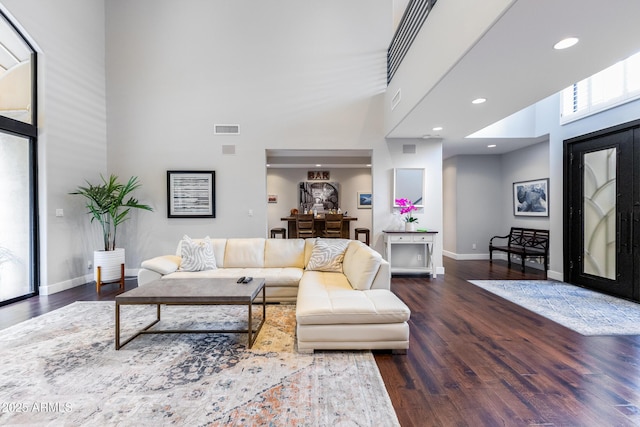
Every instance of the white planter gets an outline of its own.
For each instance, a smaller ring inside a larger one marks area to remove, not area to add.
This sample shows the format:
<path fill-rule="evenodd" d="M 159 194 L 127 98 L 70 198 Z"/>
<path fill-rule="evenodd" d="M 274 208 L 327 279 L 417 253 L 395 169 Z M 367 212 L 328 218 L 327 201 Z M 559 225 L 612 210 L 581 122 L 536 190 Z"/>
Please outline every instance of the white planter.
<path fill-rule="evenodd" d="M 117 248 L 112 251 L 94 251 L 94 278 L 97 282 L 98 267 L 101 266 L 101 282 L 104 282 L 120 280 L 121 276 L 121 265 L 125 263 L 125 248 Z"/>
<path fill-rule="evenodd" d="M 416 229 L 417 227 L 415 222 L 405 222 L 405 231 L 416 231 Z"/>

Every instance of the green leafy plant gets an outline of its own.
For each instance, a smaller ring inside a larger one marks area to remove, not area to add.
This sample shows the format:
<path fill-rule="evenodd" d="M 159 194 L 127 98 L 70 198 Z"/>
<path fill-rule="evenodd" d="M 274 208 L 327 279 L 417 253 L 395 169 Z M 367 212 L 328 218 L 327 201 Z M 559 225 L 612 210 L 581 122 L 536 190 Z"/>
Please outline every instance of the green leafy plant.
<path fill-rule="evenodd" d="M 129 196 L 129 194 L 141 186 L 136 176 L 131 177 L 126 184 L 118 183 L 118 177 L 112 174 L 107 181 L 101 174 L 102 182 L 96 185 L 92 184 L 87 181 L 88 186 L 78 186 L 76 190 L 69 194 L 85 196 L 87 202 L 86 206 L 91 217 L 91 222 L 98 221 L 102 228 L 104 247 L 105 252 L 115 250 L 116 244 L 117 227 L 126 220 L 127 220 L 131 209 L 141 209 L 153 211 L 151 207 L 147 205 L 139 203 L 134 197 Z"/>

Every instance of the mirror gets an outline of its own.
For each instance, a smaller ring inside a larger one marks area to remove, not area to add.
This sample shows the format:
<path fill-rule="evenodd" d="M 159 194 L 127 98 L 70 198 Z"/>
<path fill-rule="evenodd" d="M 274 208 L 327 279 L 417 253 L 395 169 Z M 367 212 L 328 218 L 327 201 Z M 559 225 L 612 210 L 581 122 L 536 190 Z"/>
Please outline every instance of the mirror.
<path fill-rule="evenodd" d="M 393 207 L 399 207 L 395 202 L 396 199 L 405 198 L 411 201 L 416 207 L 424 207 L 424 180 L 425 170 L 422 168 L 394 168 L 394 184 Z"/>

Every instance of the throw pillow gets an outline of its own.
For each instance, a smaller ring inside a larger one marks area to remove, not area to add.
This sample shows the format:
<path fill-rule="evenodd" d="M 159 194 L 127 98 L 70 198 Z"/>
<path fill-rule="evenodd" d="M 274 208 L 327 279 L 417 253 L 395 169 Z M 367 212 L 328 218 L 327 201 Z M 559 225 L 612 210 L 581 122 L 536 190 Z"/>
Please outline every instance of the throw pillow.
<path fill-rule="evenodd" d="M 182 261 L 180 267 L 180 271 L 195 271 L 212 270 L 217 268 L 212 242 L 208 236 L 200 241 L 195 241 L 185 235 L 183 238 L 181 245 L 181 253 Z"/>
<path fill-rule="evenodd" d="M 345 252 L 350 241 L 346 239 L 318 239 L 313 248 L 306 270 L 314 271 L 335 272 L 343 272 L 343 262 Z"/>

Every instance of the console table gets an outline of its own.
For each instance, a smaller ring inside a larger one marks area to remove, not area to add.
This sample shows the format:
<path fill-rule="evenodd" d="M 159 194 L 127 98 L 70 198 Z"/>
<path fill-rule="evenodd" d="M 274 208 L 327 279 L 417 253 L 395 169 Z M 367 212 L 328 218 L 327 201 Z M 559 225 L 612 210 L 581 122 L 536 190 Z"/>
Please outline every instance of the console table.
<path fill-rule="evenodd" d="M 436 277 L 436 270 L 432 258 L 437 231 L 408 231 L 384 230 L 385 254 L 385 259 L 390 263 L 391 273 L 408 274 L 430 273 L 431 277 Z"/>

